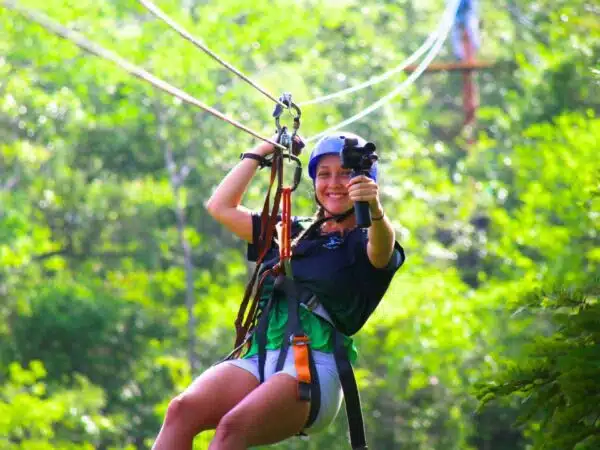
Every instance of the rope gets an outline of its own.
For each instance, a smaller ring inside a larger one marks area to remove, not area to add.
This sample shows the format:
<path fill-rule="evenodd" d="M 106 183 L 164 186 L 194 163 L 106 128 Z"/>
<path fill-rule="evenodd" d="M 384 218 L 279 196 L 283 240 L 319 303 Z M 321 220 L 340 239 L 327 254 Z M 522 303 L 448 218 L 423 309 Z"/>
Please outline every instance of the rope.
<path fill-rule="evenodd" d="M 222 59 L 173 20 L 149 0 L 138 0 L 142 5 L 153 14 L 164 22 L 184 38 L 211 57 L 220 64 L 256 89 L 270 99 L 286 109 L 288 107 L 237 69 Z"/>
<path fill-rule="evenodd" d="M 51 32 L 63 38 L 72 42 L 82 49 L 97 56 L 112 62 L 129 73 L 151 84 L 155 87 L 168 93 L 186 103 L 196 106 L 262 141 L 270 143 L 279 149 L 286 150 L 286 148 L 268 138 L 262 136 L 233 119 L 213 108 L 205 104 L 183 91 L 156 77 L 150 73 L 130 63 L 116 54 L 107 50 L 96 44 L 88 40 L 80 34 L 61 25 L 53 21 L 45 15 L 29 10 L 18 5 L 11 0 L 0 0 L 3 6 L 20 14 Z"/>
<path fill-rule="evenodd" d="M 355 92 L 374 85 L 386 80 L 394 75 L 403 71 L 421 57 L 433 44 L 445 26 L 444 20 L 451 20 L 450 9 L 452 5 L 450 2 L 442 15 L 442 19 L 435 31 L 430 34 L 422 45 L 411 55 L 397 66 L 382 74 L 371 78 L 365 82 L 359 84 L 334 93 L 314 98 L 314 99 L 298 103 L 299 106 L 303 106 L 321 103 L 329 100 L 343 96 L 350 93 Z"/>
<path fill-rule="evenodd" d="M 427 55 L 411 75 L 392 91 L 368 107 L 356 114 L 334 126 L 305 140 L 305 143 L 313 142 L 330 133 L 361 119 L 390 101 L 413 83 L 427 68 L 431 62 L 437 55 L 440 51 L 444 43 L 453 24 L 454 20 L 449 19 L 437 40 Z M 447 11 L 454 17 L 461 0 L 453 0 L 452 8 Z"/>

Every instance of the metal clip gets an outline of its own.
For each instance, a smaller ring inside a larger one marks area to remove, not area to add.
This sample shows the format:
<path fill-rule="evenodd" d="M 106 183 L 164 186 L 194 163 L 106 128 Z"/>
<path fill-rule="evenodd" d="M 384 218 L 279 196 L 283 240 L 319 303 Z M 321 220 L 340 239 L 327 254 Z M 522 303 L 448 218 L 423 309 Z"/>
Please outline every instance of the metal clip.
<path fill-rule="evenodd" d="M 308 345 L 310 344 L 310 340 L 307 335 L 302 335 L 296 336 L 298 335 L 291 334 L 289 338 L 289 341 L 290 345 L 294 345 L 301 346 Z"/>
<path fill-rule="evenodd" d="M 314 309 L 318 307 L 320 303 L 315 295 L 313 295 L 308 301 L 304 303 L 305 306 L 307 310 L 311 312 L 315 310 Z"/>
<path fill-rule="evenodd" d="M 283 108 L 280 104 L 276 104 L 273 112 L 273 116 L 275 119 L 277 133 L 284 138 L 285 134 L 285 141 L 280 141 L 281 145 L 287 148 L 289 154 L 299 155 L 305 144 L 300 140 L 295 139 L 300 126 L 301 110 L 296 104 L 292 102 L 292 97 L 291 93 L 284 93 L 280 96 L 279 100 L 282 104 L 286 105 L 293 118 L 293 131 L 291 137 L 287 132 L 286 127 L 282 127 L 280 120 L 281 116 L 283 113 Z M 293 110 L 295 114 L 291 114 Z"/>

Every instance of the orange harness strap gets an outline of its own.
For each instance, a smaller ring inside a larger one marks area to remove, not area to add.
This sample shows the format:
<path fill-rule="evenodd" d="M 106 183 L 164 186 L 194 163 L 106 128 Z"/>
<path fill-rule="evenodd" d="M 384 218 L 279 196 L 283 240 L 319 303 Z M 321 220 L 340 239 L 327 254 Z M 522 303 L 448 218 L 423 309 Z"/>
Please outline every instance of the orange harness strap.
<path fill-rule="evenodd" d="M 310 385 L 312 380 L 310 370 L 309 349 L 310 339 L 304 334 L 300 335 L 294 335 L 290 343 L 293 347 L 295 365 L 298 381 L 298 399 L 306 401 L 310 400 Z M 282 210 L 281 231 L 280 254 L 280 267 L 290 280 L 293 276 L 291 272 L 291 195 L 293 190 L 290 186 L 282 189 Z"/>
<path fill-rule="evenodd" d="M 295 364 L 298 381 L 298 400 L 309 401 L 310 399 L 310 394 L 306 395 L 310 390 L 310 385 L 312 381 L 310 369 L 309 356 L 309 347 L 310 341 L 307 335 L 300 336 L 294 336 L 291 343 L 293 347 Z"/>
<path fill-rule="evenodd" d="M 282 188 L 282 220 L 281 218 L 282 229 L 280 247 L 280 260 L 283 264 L 291 259 L 291 201 L 292 187 Z M 291 277 L 291 274 L 287 275 Z"/>

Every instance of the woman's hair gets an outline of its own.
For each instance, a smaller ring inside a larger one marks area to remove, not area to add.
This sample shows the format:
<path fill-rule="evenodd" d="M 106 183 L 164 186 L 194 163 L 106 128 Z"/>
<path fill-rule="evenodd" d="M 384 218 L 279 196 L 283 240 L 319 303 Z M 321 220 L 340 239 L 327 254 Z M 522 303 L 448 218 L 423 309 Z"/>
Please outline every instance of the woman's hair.
<path fill-rule="evenodd" d="M 319 205 L 317 209 L 317 210 L 313 216 L 313 222 L 317 222 L 316 221 L 324 218 L 325 216 L 325 208 L 324 210 L 323 206 Z"/>
<path fill-rule="evenodd" d="M 325 217 L 325 208 L 321 205 L 319 205 L 317 210 L 313 216 L 311 225 L 303 230 L 293 239 L 292 244 L 293 249 L 298 243 L 301 240 L 308 237 L 316 230 L 326 221 L 335 219 L 335 216 Z M 341 235 L 344 237 L 349 230 L 343 229 L 345 230 L 341 230 Z M 342 215 L 342 218 L 346 217 L 354 210 L 351 210 L 346 213 Z M 339 218 L 340 216 L 336 216 Z"/>
<path fill-rule="evenodd" d="M 294 238 L 292 243 L 292 247 L 296 246 L 300 240 L 307 236 L 309 233 L 313 232 L 316 227 L 322 223 L 325 218 L 325 210 L 320 204 L 313 216 L 311 225 L 303 230 Z"/>

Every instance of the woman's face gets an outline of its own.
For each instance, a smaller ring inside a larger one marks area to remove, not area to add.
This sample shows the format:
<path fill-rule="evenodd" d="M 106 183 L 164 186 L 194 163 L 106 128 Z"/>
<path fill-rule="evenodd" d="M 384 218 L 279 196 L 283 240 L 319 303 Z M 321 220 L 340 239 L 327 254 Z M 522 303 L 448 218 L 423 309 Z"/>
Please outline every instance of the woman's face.
<path fill-rule="evenodd" d="M 336 155 L 326 155 L 320 158 L 316 171 L 315 188 L 316 197 L 326 210 L 334 215 L 341 214 L 349 210 L 353 206 L 353 202 L 349 199 L 347 185 L 351 178 L 351 170 L 342 168 L 341 165 L 340 157 Z"/>

